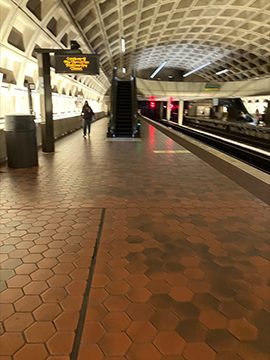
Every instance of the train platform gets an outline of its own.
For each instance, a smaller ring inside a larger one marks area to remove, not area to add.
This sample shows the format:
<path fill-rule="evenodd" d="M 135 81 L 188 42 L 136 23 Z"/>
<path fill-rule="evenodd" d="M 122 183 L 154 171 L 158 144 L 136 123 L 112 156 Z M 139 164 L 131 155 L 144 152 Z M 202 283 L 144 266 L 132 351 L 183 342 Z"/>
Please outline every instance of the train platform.
<path fill-rule="evenodd" d="M 1 229 L 0 360 L 269 360 L 270 348 L 270 317 L 269 206 L 267 202 L 269 187 L 264 175 L 237 167 L 234 160 L 229 164 L 222 153 L 219 157 L 207 146 L 182 138 L 182 145 L 163 133 L 156 127 L 142 119 L 141 139 L 106 139 L 108 118 L 92 123 L 91 137 L 84 139 L 80 130 L 56 141 L 54 154 L 39 153 L 39 167 L 24 169 L 9 169 L 6 164 L 0 166 L 1 188 Z"/>

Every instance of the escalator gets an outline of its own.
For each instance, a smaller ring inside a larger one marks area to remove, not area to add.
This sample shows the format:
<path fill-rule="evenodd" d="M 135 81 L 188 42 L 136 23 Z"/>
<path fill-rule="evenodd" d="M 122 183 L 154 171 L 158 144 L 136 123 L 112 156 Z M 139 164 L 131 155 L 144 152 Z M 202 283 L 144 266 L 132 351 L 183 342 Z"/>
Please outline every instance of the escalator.
<path fill-rule="evenodd" d="M 120 80 L 117 76 L 115 67 L 113 74 L 113 77 L 111 89 L 111 104 L 110 119 L 108 127 L 107 137 L 123 137 L 127 138 L 134 137 L 140 137 L 140 125 L 137 118 L 137 102 L 136 83 L 136 79 L 133 73 L 129 81 Z"/>
<path fill-rule="evenodd" d="M 219 106 L 227 107 L 228 117 L 227 121 L 232 122 L 240 121 L 241 122 L 251 123 L 255 122 L 252 116 L 248 111 L 246 107 L 241 98 L 220 98 L 219 101 Z M 245 119 L 241 120 L 240 114 L 242 113 L 246 114 L 245 115 Z"/>
<path fill-rule="evenodd" d="M 119 81 L 117 91 L 116 112 L 115 135 L 117 137 L 132 137 L 132 102 L 131 85 L 131 81 Z"/>

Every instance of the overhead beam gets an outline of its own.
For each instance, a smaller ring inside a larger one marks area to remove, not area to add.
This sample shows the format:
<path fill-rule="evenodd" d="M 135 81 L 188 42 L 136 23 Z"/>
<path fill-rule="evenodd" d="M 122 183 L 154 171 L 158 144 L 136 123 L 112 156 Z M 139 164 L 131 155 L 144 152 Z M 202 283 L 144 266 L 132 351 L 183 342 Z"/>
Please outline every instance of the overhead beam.
<path fill-rule="evenodd" d="M 211 85 L 217 85 L 207 82 L 179 82 L 157 81 L 143 79 L 137 78 L 137 93 L 140 99 L 149 99 L 150 96 L 154 96 L 158 100 L 162 100 L 167 101 L 168 97 L 180 98 L 185 100 L 199 98 L 214 98 L 229 97 L 231 98 L 236 97 L 259 96 L 270 96 L 269 85 L 269 77 L 263 79 L 231 82 L 218 83 L 218 91 L 206 91 L 205 89 Z"/>

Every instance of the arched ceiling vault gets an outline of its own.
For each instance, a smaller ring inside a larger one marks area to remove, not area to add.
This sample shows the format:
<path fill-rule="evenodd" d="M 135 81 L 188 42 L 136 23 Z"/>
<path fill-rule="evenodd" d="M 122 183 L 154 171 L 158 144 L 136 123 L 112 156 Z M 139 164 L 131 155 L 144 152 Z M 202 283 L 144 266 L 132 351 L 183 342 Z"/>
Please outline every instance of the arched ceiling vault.
<path fill-rule="evenodd" d="M 108 88 L 113 68 L 117 67 L 119 77 L 130 76 L 132 69 L 136 70 L 139 76 L 148 79 L 153 70 L 166 60 L 166 64 L 158 76 L 164 76 L 163 80 L 167 80 L 170 73 L 174 74 L 186 73 L 208 62 L 212 63 L 196 72 L 197 81 L 237 81 L 264 78 L 270 75 L 270 0 L 0 0 L 1 25 L 1 42 L 5 48 L 15 47 L 17 53 L 33 61 L 34 57 L 33 50 L 35 46 L 68 48 L 70 40 L 77 40 L 81 45 L 82 51 L 100 54 L 101 74 L 97 77 L 93 77 L 92 82 L 102 95 Z M 121 38 L 125 39 L 125 52 L 121 52 Z M 215 73 L 226 68 L 229 71 L 221 75 Z M 185 77 L 185 81 L 196 80 L 193 76 Z M 122 73 L 122 68 L 126 68 L 126 74 Z M 21 67 L 22 76 L 24 71 Z"/>
<path fill-rule="evenodd" d="M 211 61 L 211 64 L 196 73 L 207 81 L 230 81 L 250 79 L 269 75 L 270 55 L 270 0 L 101 0 L 61 0 L 62 3 L 66 3 L 69 9 L 93 50 L 100 55 L 101 63 L 106 73 L 110 74 L 114 66 L 120 69 L 126 68 L 129 75 L 132 68 L 138 71 L 157 68 L 164 60 L 168 61 L 163 69 L 183 70 L 187 72 Z M 126 50 L 124 54 L 121 50 L 121 37 L 125 38 Z M 225 68 L 230 71 L 221 75 L 215 73 Z"/>

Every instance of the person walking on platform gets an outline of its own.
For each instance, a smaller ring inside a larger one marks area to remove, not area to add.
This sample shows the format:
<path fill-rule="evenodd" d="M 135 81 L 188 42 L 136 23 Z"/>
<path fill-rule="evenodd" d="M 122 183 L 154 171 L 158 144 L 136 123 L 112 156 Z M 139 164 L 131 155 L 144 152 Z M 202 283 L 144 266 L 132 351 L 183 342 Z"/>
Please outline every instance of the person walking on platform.
<path fill-rule="evenodd" d="M 88 103 L 88 101 L 85 101 L 84 106 L 83 106 L 81 115 L 82 115 L 84 120 L 83 129 L 83 135 L 84 139 L 86 136 L 87 130 L 88 132 L 88 136 L 90 136 L 91 124 L 93 115 L 95 115 L 92 109 Z"/>

